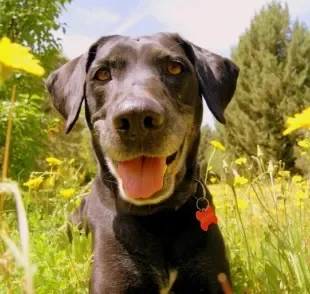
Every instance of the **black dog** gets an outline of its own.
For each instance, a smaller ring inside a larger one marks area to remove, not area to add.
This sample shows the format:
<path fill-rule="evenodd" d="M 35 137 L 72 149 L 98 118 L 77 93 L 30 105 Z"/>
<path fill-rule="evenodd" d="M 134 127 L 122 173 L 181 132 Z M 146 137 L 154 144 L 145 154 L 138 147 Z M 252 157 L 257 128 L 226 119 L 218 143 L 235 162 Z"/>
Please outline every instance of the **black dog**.
<path fill-rule="evenodd" d="M 237 66 L 229 60 L 198 47 L 175 34 L 160 33 L 152 36 L 137 38 L 118 36 L 103 37 L 90 47 L 89 52 L 67 63 L 49 76 L 47 87 L 53 97 L 54 105 L 67 121 L 66 132 L 70 131 L 77 119 L 83 102 L 98 167 L 98 173 L 92 184 L 92 191 L 72 218 L 76 224 L 85 218 L 94 238 L 93 252 L 94 260 L 90 285 L 91 293 L 179 293 L 224 293 L 217 277 L 222 272 L 231 284 L 229 266 L 225 253 L 225 246 L 212 209 L 212 198 L 199 180 L 199 170 L 196 158 L 200 137 L 200 127 L 202 119 L 202 95 L 217 120 L 224 123 L 224 111 L 234 94 L 239 71 Z M 206 209 L 200 223 L 196 218 L 196 211 Z"/>

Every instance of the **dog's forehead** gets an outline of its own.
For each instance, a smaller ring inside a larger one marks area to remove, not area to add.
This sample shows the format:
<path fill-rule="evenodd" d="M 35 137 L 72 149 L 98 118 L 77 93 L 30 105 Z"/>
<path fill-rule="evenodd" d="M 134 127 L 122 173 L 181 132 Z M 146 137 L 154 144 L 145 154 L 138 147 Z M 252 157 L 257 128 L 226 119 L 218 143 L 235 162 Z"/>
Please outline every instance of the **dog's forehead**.
<path fill-rule="evenodd" d="M 156 35 L 136 37 L 119 36 L 115 36 L 98 42 L 98 46 L 97 50 L 96 59 L 103 58 L 107 56 L 123 57 L 140 56 L 144 54 L 152 55 L 152 52 L 156 53 L 161 52 L 164 54 L 176 54 L 186 56 L 179 42 L 172 35 L 164 34 L 156 34 Z"/>

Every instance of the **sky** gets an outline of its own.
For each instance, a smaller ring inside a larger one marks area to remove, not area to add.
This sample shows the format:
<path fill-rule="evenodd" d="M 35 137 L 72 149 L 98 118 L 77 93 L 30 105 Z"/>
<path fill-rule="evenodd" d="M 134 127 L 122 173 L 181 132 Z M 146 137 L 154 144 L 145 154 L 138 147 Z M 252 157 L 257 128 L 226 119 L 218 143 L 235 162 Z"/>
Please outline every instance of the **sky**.
<path fill-rule="evenodd" d="M 119 34 L 131 36 L 147 35 L 162 31 L 177 32 L 195 44 L 226 57 L 230 56 L 231 49 L 237 45 L 239 38 L 249 26 L 252 18 L 267 3 L 272 0 L 129 0 L 73 0 L 71 4 L 67 5 L 60 18 L 61 22 L 66 23 L 66 35 L 58 32 L 57 36 L 62 38 L 63 53 L 70 59 L 74 58 L 87 51 L 90 45 L 102 36 L 112 34 Z M 298 19 L 310 26 L 310 0 L 286 0 L 292 19 Z M 214 125 L 214 119 L 204 103 L 204 111 L 203 124 Z"/>

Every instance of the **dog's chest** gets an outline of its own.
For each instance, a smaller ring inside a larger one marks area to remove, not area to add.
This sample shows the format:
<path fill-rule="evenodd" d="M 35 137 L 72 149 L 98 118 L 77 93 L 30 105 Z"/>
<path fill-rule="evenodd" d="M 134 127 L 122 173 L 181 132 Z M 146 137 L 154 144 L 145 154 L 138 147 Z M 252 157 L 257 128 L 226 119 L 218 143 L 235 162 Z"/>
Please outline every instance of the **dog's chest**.
<path fill-rule="evenodd" d="M 169 270 L 169 275 L 168 279 L 159 285 L 160 289 L 159 294 L 169 294 L 177 278 L 178 272 L 177 270 Z"/>

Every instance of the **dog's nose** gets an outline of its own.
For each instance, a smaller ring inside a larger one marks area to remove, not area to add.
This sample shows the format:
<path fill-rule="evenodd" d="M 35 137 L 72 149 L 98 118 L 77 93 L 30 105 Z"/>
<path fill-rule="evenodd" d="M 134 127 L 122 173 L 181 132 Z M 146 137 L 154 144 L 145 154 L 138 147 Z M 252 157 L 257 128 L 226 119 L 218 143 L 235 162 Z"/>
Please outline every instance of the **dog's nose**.
<path fill-rule="evenodd" d="M 160 130 L 163 126 L 165 121 L 164 114 L 164 110 L 162 106 L 156 101 L 151 99 L 139 98 L 128 98 L 119 104 L 119 105 L 113 117 L 113 123 L 114 127 L 118 132 L 123 133 L 134 133 L 138 135 L 146 132 Z"/>

